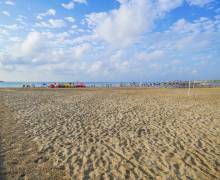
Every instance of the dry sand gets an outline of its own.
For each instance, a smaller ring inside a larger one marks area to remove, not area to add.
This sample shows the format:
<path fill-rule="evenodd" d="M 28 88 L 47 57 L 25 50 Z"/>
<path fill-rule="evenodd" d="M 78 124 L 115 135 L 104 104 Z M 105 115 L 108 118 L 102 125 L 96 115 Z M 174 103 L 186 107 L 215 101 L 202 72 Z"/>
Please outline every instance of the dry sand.
<path fill-rule="evenodd" d="M 220 179 L 220 89 L 193 89 L 191 97 L 187 97 L 187 89 L 123 89 L 57 90 L 43 90 L 37 89 L 33 90 L 17 89 L 11 90 L 1 89 L 0 95 L 0 179 L 55 179 L 59 180 L 66 179 L 181 179 Z"/>

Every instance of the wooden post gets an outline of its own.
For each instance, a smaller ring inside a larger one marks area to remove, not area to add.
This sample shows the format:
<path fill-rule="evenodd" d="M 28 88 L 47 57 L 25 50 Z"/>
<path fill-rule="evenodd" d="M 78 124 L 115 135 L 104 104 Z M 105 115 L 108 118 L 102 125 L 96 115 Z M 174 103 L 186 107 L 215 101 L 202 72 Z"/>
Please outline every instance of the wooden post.
<path fill-rule="evenodd" d="M 189 85 L 188 92 L 188 96 L 190 96 L 190 82 L 189 80 Z"/>

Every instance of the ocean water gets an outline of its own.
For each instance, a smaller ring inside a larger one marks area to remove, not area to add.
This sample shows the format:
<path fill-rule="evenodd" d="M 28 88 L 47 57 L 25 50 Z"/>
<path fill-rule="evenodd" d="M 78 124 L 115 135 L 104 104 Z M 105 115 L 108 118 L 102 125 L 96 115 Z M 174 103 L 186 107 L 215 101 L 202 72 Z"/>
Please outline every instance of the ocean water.
<path fill-rule="evenodd" d="M 43 87 L 43 82 L 0 82 L 0 88 L 18 88 L 23 86 L 24 85 L 28 85 L 32 84 L 36 86 L 34 87 Z"/>
<path fill-rule="evenodd" d="M 50 84 L 55 82 L 53 82 L 0 82 L 0 88 L 20 88 L 24 86 L 22 85 L 31 85 L 35 87 L 46 87 Z M 118 87 L 122 84 L 125 85 L 129 85 L 129 83 L 127 82 L 122 83 L 120 82 L 85 82 L 86 86 L 91 87 Z M 66 82 L 56 82 L 57 83 L 68 83 Z"/>

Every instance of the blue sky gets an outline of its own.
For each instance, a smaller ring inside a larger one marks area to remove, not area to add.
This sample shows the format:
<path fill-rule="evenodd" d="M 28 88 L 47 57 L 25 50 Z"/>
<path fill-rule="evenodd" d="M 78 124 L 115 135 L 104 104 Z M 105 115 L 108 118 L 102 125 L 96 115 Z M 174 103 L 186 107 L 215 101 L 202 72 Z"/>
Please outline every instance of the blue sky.
<path fill-rule="evenodd" d="M 109 1 L 98 0 L 0 0 L 0 80 L 11 81 L 74 81 L 78 80 L 85 81 L 155 81 L 209 79 L 220 79 L 220 1 L 216 0 L 107 0 Z"/>

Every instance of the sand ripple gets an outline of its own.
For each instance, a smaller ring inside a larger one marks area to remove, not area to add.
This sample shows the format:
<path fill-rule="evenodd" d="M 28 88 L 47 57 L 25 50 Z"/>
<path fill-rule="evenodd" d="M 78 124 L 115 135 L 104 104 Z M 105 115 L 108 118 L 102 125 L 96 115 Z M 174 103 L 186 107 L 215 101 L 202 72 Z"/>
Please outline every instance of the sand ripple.
<path fill-rule="evenodd" d="M 0 92 L 1 101 L 5 110 L 1 112 L 2 116 L 1 127 L 2 131 L 5 159 L 6 170 L 2 174 L 11 178 L 16 177 L 31 179 L 51 179 L 165 179 L 218 179 L 220 175 L 220 102 L 219 89 L 212 94 L 207 90 L 195 90 L 195 95 L 189 98 L 182 94 L 180 90 L 121 90 L 73 91 L 69 90 L 51 91 L 29 91 Z"/>

